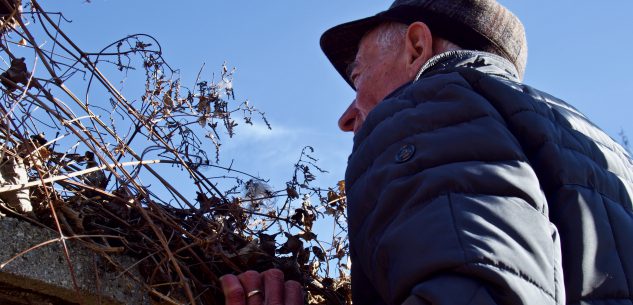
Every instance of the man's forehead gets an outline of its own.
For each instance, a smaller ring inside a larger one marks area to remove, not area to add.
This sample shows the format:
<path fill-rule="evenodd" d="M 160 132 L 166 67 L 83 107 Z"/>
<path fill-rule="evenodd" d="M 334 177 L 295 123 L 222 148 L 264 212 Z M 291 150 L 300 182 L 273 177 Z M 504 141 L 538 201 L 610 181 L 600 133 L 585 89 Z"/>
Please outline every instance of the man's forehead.
<path fill-rule="evenodd" d="M 375 35 L 376 37 L 380 25 L 370 30 L 364 34 L 360 41 L 355 55 L 351 62 L 347 64 L 346 72 L 347 76 L 351 78 L 351 75 L 355 68 L 357 68 L 360 62 L 362 62 L 366 49 L 376 44 Z"/>

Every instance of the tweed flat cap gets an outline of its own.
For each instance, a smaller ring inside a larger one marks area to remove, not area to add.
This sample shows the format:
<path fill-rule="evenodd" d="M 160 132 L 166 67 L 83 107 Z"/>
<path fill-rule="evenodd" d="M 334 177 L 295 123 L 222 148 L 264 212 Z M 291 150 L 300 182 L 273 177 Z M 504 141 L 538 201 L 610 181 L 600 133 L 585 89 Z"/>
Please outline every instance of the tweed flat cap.
<path fill-rule="evenodd" d="M 336 26 L 326 31 L 321 37 L 320 44 L 323 51 L 330 61 L 345 80 L 354 88 L 346 72 L 347 67 L 355 58 L 360 40 L 369 31 L 384 22 L 396 22 L 408 24 L 418 21 L 422 21 L 428 25 L 434 35 L 447 39 L 465 49 L 485 51 L 499 55 L 507 59 L 514 64 L 522 79 L 527 61 L 527 43 L 524 28 L 520 20 L 507 9 L 494 0 L 396 0 L 388 9 L 373 16 L 353 21 Z"/>

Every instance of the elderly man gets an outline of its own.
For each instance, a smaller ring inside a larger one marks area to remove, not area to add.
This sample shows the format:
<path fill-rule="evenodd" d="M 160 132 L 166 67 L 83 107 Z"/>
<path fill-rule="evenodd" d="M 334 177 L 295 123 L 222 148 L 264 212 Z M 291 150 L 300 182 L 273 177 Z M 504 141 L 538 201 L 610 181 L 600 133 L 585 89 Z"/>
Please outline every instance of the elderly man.
<path fill-rule="evenodd" d="M 321 47 L 336 69 L 356 91 L 356 97 L 339 121 L 340 129 L 356 133 L 346 172 L 353 301 L 360 304 L 633 304 L 633 201 L 633 164 L 623 149 L 569 104 L 521 83 L 528 52 L 522 23 L 494 0 L 396 0 L 389 9 L 376 15 L 334 27 L 322 35 Z M 222 279 L 228 295 L 241 295 L 226 304 L 261 304 L 266 299 L 285 300 L 286 304 L 299 304 L 296 282 L 284 283 L 276 270 L 261 275 L 255 272 Z"/>

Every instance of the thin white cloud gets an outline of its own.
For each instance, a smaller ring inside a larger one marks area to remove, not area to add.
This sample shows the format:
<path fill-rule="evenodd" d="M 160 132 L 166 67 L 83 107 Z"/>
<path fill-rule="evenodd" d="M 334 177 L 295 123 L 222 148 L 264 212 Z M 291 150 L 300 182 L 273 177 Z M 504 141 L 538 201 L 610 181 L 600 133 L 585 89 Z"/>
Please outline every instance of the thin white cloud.
<path fill-rule="evenodd" d="M 306 146 L 314 147 L 314 151 L 311 155 L 319 160 L 316 164 L 330 173 L 317 173 L 317 184 L 325 187 L 335 185 L 337 181 L 343 179 L 346 161 L 351 149 L 351 139 L 336 133 L 327 133 L 320 130 L 308 128 L 304 126 L 288 126 L 272 121 L 272 131 L 262 122 L 255 122 L 252 126 L 243 124 L 239 125 L 233 138 L 224 137 L 220 153 L 220 163 L 225 165 L 231 163 L 234 169 L 242 170 L 265 179 L 270 179 L 270 184 L 276 188 L 282 187 L 292 175 L 294 165 L 300 156 L 302 149 Z"/>

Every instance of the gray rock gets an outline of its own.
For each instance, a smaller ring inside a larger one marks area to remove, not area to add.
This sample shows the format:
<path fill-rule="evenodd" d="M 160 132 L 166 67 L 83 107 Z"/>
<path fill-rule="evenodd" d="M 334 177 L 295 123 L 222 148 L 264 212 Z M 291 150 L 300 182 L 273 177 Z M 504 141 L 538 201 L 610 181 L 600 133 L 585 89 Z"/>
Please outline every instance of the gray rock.
<path fill-rule="evenodd" d="M 29 251 L 0 268 L 0 304 L 96 304 L 150 304 L 149 297 L 137 282 L 115 270 L 109 264 L 104 258 L 83 246 L 79 241 L 67 240 L 71 261 L 80 291 L 78 293 L 73 287 L 71 274 L 61 243 L 57 241 Z M 0 218 L 0 264 L 3 264 L 20 253 L 46 241 L 60 237 L 54 231 L 37 227 L 25 222 L 10 218 Z M 115 260 L 123 267 L 134 266 L 135 259 L 118 255 Z M 129 269 L 134 276 L 138 276 L 138 271 L 133 267 Z"/>

